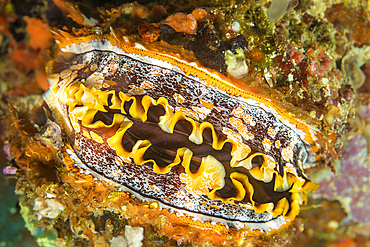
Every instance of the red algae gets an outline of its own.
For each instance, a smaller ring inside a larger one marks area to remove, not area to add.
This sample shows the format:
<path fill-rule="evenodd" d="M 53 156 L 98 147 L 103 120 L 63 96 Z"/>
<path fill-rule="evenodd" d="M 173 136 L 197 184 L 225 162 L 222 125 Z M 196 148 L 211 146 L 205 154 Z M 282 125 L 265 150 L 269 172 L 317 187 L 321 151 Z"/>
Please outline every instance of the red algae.
<path fill-rule="evenodd" d="M 48 24 L 43 22 L 39 19 L 28 17 L 24 17 L 25 21 L 26 21 L 27 25 L 26 31 L 30 34 L 30 39 L 29 44 L 32 49 L 37 50 L 44 50 L 50 46 L 50 43 L 52 39 L 52 34 L 50 30 L 50 28 Z"/>
<path fill-rule="evenodd" d="M 150 13 L 151 19 L 154 23 L 161 21 L 167 14 L 167 12 L 163 5 L 157 5 L 153 7 Z"/>
<path fill-rule="evenodd" d="M 197 24 L 195 17 L 191 14 L 177 13 L 167 17 L 163 23 L 168 25 L 172 27 L 177 32 L 181 32 L 189 34 L 196 34 Z"/>
<path fill-rule="evenodd" d="M 205 19 L 207 15 L 207 11 L 203 9 L 199 8 L 195 9 L 194 9 L 191 13 L 197 21 L 199 23 L 205 20 Z"/>
<path fill-rule="evenodd" d="M 146 23 L 147 22 L 143 22 L 139 25 L 138 30 L 138 31 L 144 41 L 148 42 L 152 42 L 156 41 L 159 37 L 160 36 L 160 32 L 159 28 L 155 25 Z"/>

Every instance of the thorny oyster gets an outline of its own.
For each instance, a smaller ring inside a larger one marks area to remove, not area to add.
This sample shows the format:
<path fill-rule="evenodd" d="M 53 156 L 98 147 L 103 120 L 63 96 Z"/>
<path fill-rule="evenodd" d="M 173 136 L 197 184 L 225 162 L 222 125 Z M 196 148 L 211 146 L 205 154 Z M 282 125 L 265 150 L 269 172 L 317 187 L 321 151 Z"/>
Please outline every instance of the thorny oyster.
<path fill-rule="evenodd" d="M 317 10 L 317 6 L 291 1 L 278 18 L 268 19 L 267 8 L 276 8 L 276 4 L 263 2 L 253 4 L 215 3 L 214 7 L 197 8 L 187 7 L 188 14 L 176 13 L 174 6 L 153 5 L 148 8 L 133 2 L 111 9 L 100 7 L 95 18 L 80 12 L 78 6 L 70 2 L 55 0 L 54 4 L 67 16 L 80 25 L 79 29 L 64 27 L 49 20 L 59 47 L 53 46 L 47 69 L 50 90 L 43 96 L 46 102 L 38 104 L 28 115 L 20 107 L 16 111 L 12 106 L 8 116 L 7 146 L 18 170 L 10 168 L 4 172 L 17 174 L 17 190 L 23 208 L 32 209 L 26 217 L 30 225 L 56 230 L 55 241 L 47 242 L 63 246 L 72 244 L 115 245 L 124 243 L 130 246 L 149 245 L 222 245 L 269 244 L 276 236 L 279 244 L 290 238 L 289 229 L 296 229 L 291 223 L 306 200 L 306 193 L 317 188 L 306 174 L 309 168 L 329 165 L 342 146 L 341 138 L 348 127 L 347 120 L 354 102 L 350 81 L 346 81 L 333 61 L 335 42 L 334 35 L 335 31 Z M 44 50 L 47 46 L 32 42 L 31 48 Z M 30 26 L 34 19 L 26 19 Z M 283 32 L 286 25 L 288 33 Z"/>

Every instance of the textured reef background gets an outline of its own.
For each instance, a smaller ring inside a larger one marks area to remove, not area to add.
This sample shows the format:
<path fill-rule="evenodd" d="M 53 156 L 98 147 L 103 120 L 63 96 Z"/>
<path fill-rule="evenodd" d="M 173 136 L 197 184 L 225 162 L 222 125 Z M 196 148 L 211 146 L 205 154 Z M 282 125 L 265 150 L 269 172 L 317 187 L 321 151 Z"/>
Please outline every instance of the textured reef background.
<path fill-rule="evenodd" d="M 0 160 L 4 175 L 0 175 L 1 206 L 0 223 L 0 246 L 67 246 L 72 244 L 69 236 L 73 235 L 75 246 L 87 246 L 87 240 L 98 246 L 107 246 L 107 239 L 116 239 L 108 243 L 113 246 L 128 239 L 118 237 L 118 231 L 135 232 L 135 228 L 126 229 L 127 221 L 117 217 L 111 212 L 98 212 L 96 217 L 85 217 L 85 206 L 80 202 L 74 200 L 74 193 L 84 196 L 97 211 L 104 210 L 104 205 L 118 203 L 123 199 L 106 189 L 105 185 L 87 177 L 71 176 L 54 166 L 53 155 L 58 151 L 60 134 L 51 124 L 42 125 L 42 113 L 30 110 L 41 101 L 42 93 L 49 88 L 45 72 L 45 65 L 53 56 L 55 49 L 52 30 L 64 30 L 79 36 L 106 33 L 112 28 L 161 50 L 181 54 L 185 59 L 197 61 L 204 66 L 234 78 L 264 96 L 279 100 L 286 109 L 297 107 L 301 109 L 291 113 L 317 125 L 323 134 L 322 138 L 326 150 L 322 164 L 308 170 L 309 178 L 320 184 L 320 188 L 309 195 L 308 202 L 290 226 L 270 235 L 254 236 L 234 244 L 240 246 L 370 246 L 370 110 L 370 1 L 321 1 L 317 0 L 267 1 L 192 0 L 164 1 L 108 1 L 103 5 L 98 1 L 72 1 L 54 0 L 12 1 L 0 0 L 0 110 L 2 118 L 0 122 Z M 176 238 L 155 234 L 155 229 L 147 228 L 144 233 L 144 246 L 192 246 Z M 71 226 L 65 224 L 60 215 L 73 210 L 81 213 L 69 218 Z M 176 232 L 177 236 L 191 234 L 186 232 Z M 85 182 L 76 187 L 76 180 Z M 138 210 L 137 221 L 144 221 L 139 216 Z M 201 245 L 200 241 L 192 245 Z M 158 229 L 163 222 L 158 222 Z M 35 124 L 43 127 L 35 128 Z"/>

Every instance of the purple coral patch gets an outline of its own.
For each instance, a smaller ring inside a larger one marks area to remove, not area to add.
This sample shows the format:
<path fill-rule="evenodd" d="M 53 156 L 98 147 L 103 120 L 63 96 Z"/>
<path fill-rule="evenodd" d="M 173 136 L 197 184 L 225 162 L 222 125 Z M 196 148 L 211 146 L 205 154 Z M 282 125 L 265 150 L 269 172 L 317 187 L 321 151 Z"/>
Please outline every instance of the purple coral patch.
<path fill-rule="evenodd" d="M 18 169 L 16 167 L 10 166 L 5 166 L 2 171 L 4 173 L 2 174 L 9 175 L 15 175 Z"/>
<path fill-rule="evenodd" d="M 320 187 L 316 192 L 317 196 L 329 199 L 338 199 L 349 212 L 349 218 L 356 221 L 366 223 L 370 223 L 370 194 L 369 190 L 370 168 L 363 165 L 366 154 L 366 142 L 362 135 L 357 135 L 349 141 L 349 144 L 344 151 L 339 174 L 333 177 L 327 178 L 320 183 Z"/>

